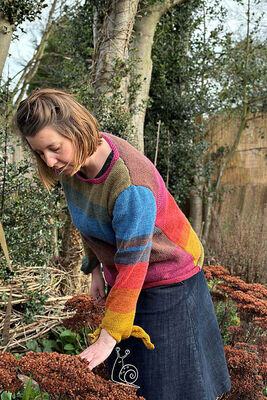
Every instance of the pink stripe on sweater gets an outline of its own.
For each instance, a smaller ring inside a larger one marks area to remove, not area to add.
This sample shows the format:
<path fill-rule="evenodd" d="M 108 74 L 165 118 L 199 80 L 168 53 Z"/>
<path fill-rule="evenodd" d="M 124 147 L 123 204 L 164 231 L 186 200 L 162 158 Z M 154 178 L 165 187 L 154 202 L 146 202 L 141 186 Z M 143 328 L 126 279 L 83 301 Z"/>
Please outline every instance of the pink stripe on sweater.
<path fill-rule="evenodd" d="M 157 209 L 157 214 L 156 218 L 155 225 L 160 228 L 164 225 L 165 221 L 165 217 L 167 201 L 167 190 L 164 182 L 158 171 L 154 168 L 153 171 L 156 179 L 158 183 L 158 191 L 159 192 L 155 193 Z"/>

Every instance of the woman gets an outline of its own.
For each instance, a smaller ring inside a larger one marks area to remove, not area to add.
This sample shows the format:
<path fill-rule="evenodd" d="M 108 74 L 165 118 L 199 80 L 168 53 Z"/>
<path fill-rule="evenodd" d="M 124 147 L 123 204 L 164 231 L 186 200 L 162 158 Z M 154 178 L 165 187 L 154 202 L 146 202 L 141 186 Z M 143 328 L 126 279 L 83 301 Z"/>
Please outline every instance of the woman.
<path fill-rule="evenodd" d="M 97 122 L 89 112 L 66 93 L 51 89 L 35 90 L 26 100 L 21 102 L 16 115 L 16 123 L 20 133 L 35 155 L 41 180 L 48 190 L 58 178 L 62 185 L 73 222 L 82 234 L 86 260 L 82 267 L 83 273 L 92 274 L 91 294 L 97 303 L 105 305 L 105 315 L 99 328 L 93 334 L 92 345 L 82 353 L 80 357 L 87 359 L 91 370 L 108 357 L 110 378 L 116 382 L 135 385 L 138 389 L 137 394 L 144 396 L 147 400 L 213 400 L 222 393 L 231 389 L 218 325 L 202 268 L 204 254 L 201 243 L 185 217 L 167 190 L 161 177 L 152 163 L 124 140 L 110 134 L 100 133 Z M 106 297 L 104 280 L 101 270 L 101 263 L 109 292 Z"/>

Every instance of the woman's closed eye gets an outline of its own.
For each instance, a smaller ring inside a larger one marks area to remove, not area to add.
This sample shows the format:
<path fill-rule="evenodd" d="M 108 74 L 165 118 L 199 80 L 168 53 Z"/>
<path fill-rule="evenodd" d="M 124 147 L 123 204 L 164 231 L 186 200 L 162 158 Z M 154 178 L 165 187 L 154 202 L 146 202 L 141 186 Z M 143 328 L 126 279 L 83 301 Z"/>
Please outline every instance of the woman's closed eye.
<path fill-rule="evenodd" d="M 58 152 L 60 150 L 60 146 L 55 148 L 50 148 L 50 151 L 54 152 Z"/>
<path fill-rule="evenodd" d="M 43 156 L 43 152 L 35 150 L 33 151 L 41 157 Z"/>
<path fill-rule="evenodd" d="M 56 147 L 58 148 L 50 148 L 49 151 L 57 153 L 58 151 L 59 153 L 60 147 Z M 44 155 L 45 154 L 41 151 L 35 150 L 35 151 L 40 157 Z"/>

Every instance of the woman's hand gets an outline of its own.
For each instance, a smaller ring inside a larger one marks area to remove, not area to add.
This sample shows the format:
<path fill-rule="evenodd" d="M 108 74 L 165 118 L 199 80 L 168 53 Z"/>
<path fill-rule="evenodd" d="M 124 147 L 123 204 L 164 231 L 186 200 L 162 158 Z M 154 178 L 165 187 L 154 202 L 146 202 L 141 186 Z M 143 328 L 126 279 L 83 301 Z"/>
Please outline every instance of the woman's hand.
<path fill-rule="evenodd" d="M 92 271 L 91 284 L 90 293 L 95 302 L 100 305 L 105 305 L 106 296 L 105 291 L 105 282 L 99 265 Z"/>
<path fill-rule="evenodd" d="M 91 345 L 79 355 L 82 359 L 86 359 L 89 363 L 89 369 L 91 370 L 101 363 L 106 360 L 111 353 L 116 344 L 116 340 L 104 329 L 102 329 L 99 337 L 97 341 Z"/>

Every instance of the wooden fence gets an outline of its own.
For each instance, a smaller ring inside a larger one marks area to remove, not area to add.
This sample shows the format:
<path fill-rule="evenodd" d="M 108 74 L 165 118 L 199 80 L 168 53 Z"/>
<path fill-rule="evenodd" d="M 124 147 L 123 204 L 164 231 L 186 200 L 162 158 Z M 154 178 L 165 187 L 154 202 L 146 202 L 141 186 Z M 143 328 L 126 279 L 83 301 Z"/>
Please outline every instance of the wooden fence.
<path fill-rule="evenodd" d="M 230 161 L 225 170 L 221 181 L 221 185 L 225 190 L 222 201 L 217 204 L 217 209 L 221 217 L 230 219 L 231 210 L 238 210 L 241 217 L 249 218 L 253 216 L 259 217 L 264 224 L 264 229 L 267 238 L 267 114 L 251 115 L 246 128 L 242 134 L 237 150 Z M 225 118 L 221 116 L 211 125 L 210 134 L 210 142 L 213 150 L 215 151 L 222 146 L 231 146 L 238 128 L 238 119 L 233 116 Z"/>

